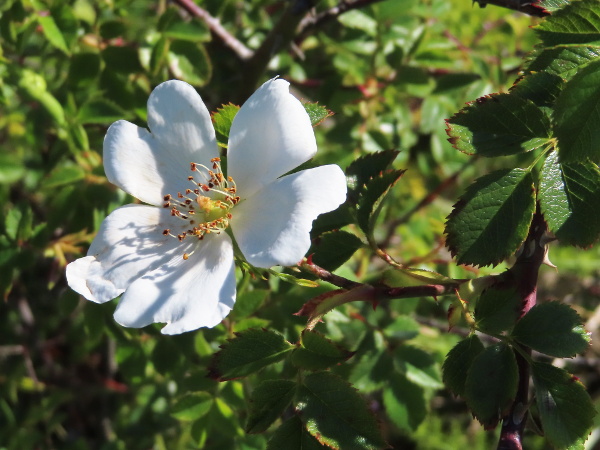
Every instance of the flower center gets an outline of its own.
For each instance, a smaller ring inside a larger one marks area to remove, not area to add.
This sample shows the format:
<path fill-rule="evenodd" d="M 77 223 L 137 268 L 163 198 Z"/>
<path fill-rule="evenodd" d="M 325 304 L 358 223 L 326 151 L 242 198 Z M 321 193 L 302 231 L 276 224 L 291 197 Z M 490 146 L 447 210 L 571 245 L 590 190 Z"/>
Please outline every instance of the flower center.
<path fill-rule="evenodd" d="M 194 237 L 201 241 L 206 234 L 214 233 L 219 234 L 227 228 L 232 217 L 230 210 L 240 201 L 240 197 L 236 195 L 237 190 L 235 183 L 231 177 L 226 178 L 221 171 L 220 158 L 211 159 L 212 169 L 198 163 L 191 163 L 190 168 L 193 174 L 187 178 L 194 186 L 174 195 L 168 194 L 163 197 L 164 202 L 163 207 L 170 209 L 171 216 L 177 217 L 185 222 L 181 233 L 175 234 L 169 229 L 163 230 L 162 234 L 171 236 L 181 241 L 188 237 Z M 183 257 L 186 261 L 192 253 L 184 253 Z"/>

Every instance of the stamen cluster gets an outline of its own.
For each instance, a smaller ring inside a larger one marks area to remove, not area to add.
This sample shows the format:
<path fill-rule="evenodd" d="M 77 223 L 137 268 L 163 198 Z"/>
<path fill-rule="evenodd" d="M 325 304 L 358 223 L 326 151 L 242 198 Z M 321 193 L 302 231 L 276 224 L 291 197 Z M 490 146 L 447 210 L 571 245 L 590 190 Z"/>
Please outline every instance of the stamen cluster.
<path fill-rule="evenodd" d="M 171 216 L 177 217 L 189 223 L 190 227 L 179 234 L 173 234 L 170 229 L 165 229 L 162 235 L 175 237 L 181 242 L 188 236 L 195 236 L 201 241 L 206 234 L 214 233 L 219 234 L 227 228 L 232 217 L 230 211 L 240 200 L 235 183 L 231 177 L 225 177 L 222 172 L 219 157 L 211 159 L 212 169 L 198 163 L 190 163 L 191 172 L 200 174 L 204 180 L 199 182 L 195 179 L 195 175 L 188 176 L 188 181 L 192 182 L 195 187 L 186 189 L 184 193 L 178 191 L 176 196 L 168 194 L 163 197 L 164 202 L 163 207 L 171 209 Z M 198 214 L 202 214 L 202 219 L 197 221 Z M 187 260 L 190 255 L 186 253 L 183 257 Z"/>

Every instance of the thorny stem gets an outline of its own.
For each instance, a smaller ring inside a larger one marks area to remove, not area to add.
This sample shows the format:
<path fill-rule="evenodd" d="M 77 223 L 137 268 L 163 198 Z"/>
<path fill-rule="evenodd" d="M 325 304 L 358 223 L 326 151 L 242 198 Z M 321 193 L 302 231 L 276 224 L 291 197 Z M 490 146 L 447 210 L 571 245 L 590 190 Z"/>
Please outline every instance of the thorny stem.
<path fill-rule="evenodd" d="M 519 317 L 524 316 L 537 302 L 537 282 L 539 269 L 546 256 L 547 248 L 543 238 L 548 228 L 538 207 L 530 227 L 529 234 L 523 245 L 522 251 L 511 270 L 515 276 L 515 284 L 521 295 L 522 300 Z M 504 418 L 497 450 L 522 450 L 522 437 L 526 422 L 528 403 L 530 368 L 526 355 L 531 355 L 531 348 L 521 347 L 521 350 L 525 355 L 520 352 L 515 352 L 519 377 L 517 394 L 509 412 Z"/>
<path fill-rule="evenodd" d="M 521 12 L 536 17 L 544 17 L 550 14 L 543 8 L 537 5 L 538 1 L 536 0 L 475 0 L 473 1 L 483 8 L 488 4 L 490 4 Z"/>

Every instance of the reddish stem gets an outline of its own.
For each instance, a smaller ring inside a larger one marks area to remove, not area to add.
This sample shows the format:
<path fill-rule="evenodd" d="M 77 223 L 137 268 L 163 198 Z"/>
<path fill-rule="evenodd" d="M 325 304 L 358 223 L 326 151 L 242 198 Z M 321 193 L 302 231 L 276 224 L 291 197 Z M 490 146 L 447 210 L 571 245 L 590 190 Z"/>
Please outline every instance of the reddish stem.
<path fill-rule="evenodd" d="M 519 317 L 524 316 L 537 302 L 537 284 L 539 269 L 545 258 L 547 249 L 544 240 L 544 235 L 547 230 L 547 226 L 539 209 L 534 216 L 527 239 L 523 245 L 523 249 L 516 262 L 511 269 L 515 277 L 515 283 L 522 296 L 522 302 Z M 528 405 L 530 370 L 529 361 L 520 353 L 516 351 L 516 357 L 519 379 L 516 397 L 508 414 L 504 417 L 498 446 L 498 450 L 523 450 L 522 438 L 526 422 Z M 521 351 L 531 356 L 531 349 L 521 347 Z"/>

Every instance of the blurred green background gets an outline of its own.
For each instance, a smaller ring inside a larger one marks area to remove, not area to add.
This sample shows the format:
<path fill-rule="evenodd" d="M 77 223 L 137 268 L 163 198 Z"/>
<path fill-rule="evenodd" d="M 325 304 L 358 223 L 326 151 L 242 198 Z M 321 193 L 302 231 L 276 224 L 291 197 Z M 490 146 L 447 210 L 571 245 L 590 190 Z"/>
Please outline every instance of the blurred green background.
<path fill-rule="evenodd" d="M 456 266 L 443 246 L 443 223 L 463 188 L 476 177 L 503 163 L 474 159 L 453 149 L 446 140 L 444 120 L 479 96 L 508 89 L 517 77 L 520 64 L 536 43 L 530 27 L 537 19 L 491 6 L 481 9 L 467 0 L 390 0 L 377 2 L 311 26 L 307 18 L 290 44 L 272 48 L 272 59 L 255 67 L 257 81 L 247 78 L 246 62 L 199 18 L 188 13 L 181 2 L 160 0 L 4 0 L 0 6 L 0 419 L 0 449 L 30 449 L 265 448 L 269 435 L 246 435 L 243 430 L 252 379 L 219 383 L 206 378 L 206 367 L 217 348 L 236 331 L 258 326 L 276 329 L 293 342 L 305 322 L 292 314 L 325 288 L 304 288 L 273 280 L 251 280 L 240 273 L 237 309 L 221 326 L 172 337 L 159 335 L 160 325 L 138 330 L 121 328 L 112 319 L 116 301 L 101 306 L 87 302 L 65 286 L 64 265 L 85 253 L 102 220 L 110 211 L 133 200 L 106 181 L 102 165 L 102 140 L 108 125 L 121 118 L 145 127 L 147 98 L 155 85 L 176 77 L 195 86 L 211 111 L 228 102 L 240 104 L 255 85 L 277 74 L 291 82 L 292 92 L 299 98 L 323 104 L 335 114 L 315 129 L 319 146 L 316 163 L 337 163 L 344 168 L 358 156 L 386 149 L 401 150 L 394 167 L 409 169 L 387 202 L 376 235 L 394 257 L 412 266 L 432 269 L 452 277 L 501 272 L 505 266 L 477 271 Z M 444 391 L 439 372 L 444 356 L 461 334 L 447 333 L 446 303 L 425 299 L 394 301 L 382 308 L 348 305 L 329 314 L 319 330 L 358 354 L 334 371 L 348 378 L 367 398 L 389 443 L 400 449 L 492 448 L 498 438 L 472 420 L 465 405 Z M 575 307 L 589 326 L 600 323 L 600 251 L 552 247 L 550 257 L 559 269 L 543 268 L 540 287 L 542 297 L 564 300 Z M 205 0 L 196 3 L 221 23 L 227 33 L 251 53 L 262 45 L 291 3 L 284 1 Z M 386 371 L 375 364 L 393 339 L 406 341 L 429 357 L 424 366 L 429 378 L 421 384 L 422 398 L 407 422 L 385 397 Z M 600 348 L 595 342 L 588 355 L 566 362 L 584 382 L 598 405 L 600 379 L 597 371 Z M 376 278 L 382 267 L 369 251 L 359 251 L 338 273 L 362 281 Z M 201 400 L 195 414 L 181 413 L 181 399 L 191 393 Z M 305 17 L 313 17 L 337 5 L 336 1 L 322 0 Z M 263 380 L 290 370 L 281 364 L 260 374 Z M 527 449 L 547 448 L 543 439 L 529 435 Z M 418 206 L 430 192 L 435 194 L 428 205 Z M 362 315 L 368 325 L 351 318 Z"/>

